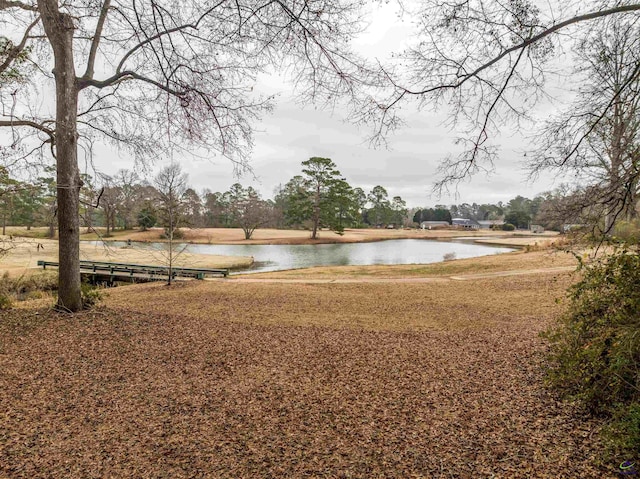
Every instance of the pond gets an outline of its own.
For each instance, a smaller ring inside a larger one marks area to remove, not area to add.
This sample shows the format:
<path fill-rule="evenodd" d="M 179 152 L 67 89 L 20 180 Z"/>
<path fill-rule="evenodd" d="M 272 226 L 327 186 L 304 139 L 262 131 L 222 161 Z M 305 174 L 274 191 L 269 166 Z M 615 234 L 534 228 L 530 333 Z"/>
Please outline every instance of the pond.
<path fill-rule="evenodd" d="M 476 244 L 470 241 L 442 241 L 411 239 L 401 239 L 362 243 L 349 243 L 302 245 L 234 245 L 184 244 L 179 247 L 186 247 L 185 251 L 192 253 L 232 256 L 251 256 L 255 259 L 252 267 L 241 272 L 261 272 L 313 267 L 315 266 L 423 264 L 443 261 L 446 255 L 459 259 L 490 255 L 513 251 L 512 248 Z M 166 243 L 133 243 L 136 248 L 162 249 L 167 247 Z M 110 242 L 109 244 L 115 247 L 125 246 L 126 242 Z"/>

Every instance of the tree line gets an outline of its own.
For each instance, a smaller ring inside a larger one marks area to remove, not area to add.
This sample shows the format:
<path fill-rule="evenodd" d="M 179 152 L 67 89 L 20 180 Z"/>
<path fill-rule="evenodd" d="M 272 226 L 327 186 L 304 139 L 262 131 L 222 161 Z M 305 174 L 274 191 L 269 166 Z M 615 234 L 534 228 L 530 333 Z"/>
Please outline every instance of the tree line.
<path fill-rule="evenodd" d="M 329 158 L 314 157 L 302 162 L 302 172 L 276 188 L 272 199 L 266 199 L 253 187 L 235 183 L 222 192 L 206 189 L 200 193 L 188 184 L 188 177 L 177 162 L 165 167 L 150 181 L 127 169 L 121 169 L 113 175 L 98 174 L 94 177 L 82 174 L 81 207 L 80 215 L 82 226 L 89 232 L 95 227 L 104 228 L 103 237 L 110 237 L 115 229 L 127 230 L 137 226 L 143 230 L 157 226 L 163 227 L 165 236 L 178 235 L 181 227 L 202 228 L 206 227 L 242 228 L 246 239 L 250 239 L 257 228 L 307 228 L 315 240 L 321 227 L 342 235 L 345 228 L 418 226 L 424 221 L 445 221 L 451 224 L 453 217 L 474 220 L 501 220 L 518 228 L 528 228 L 533 222 L 549 229 L 561 230 L 563 224 L 575 224 L 586 220 L 570 211 L 562 214 L 562 204 L 572 203 L 572 194 L 561 188 L 538 195 L 531 199 L 519 195 L 509 201 L 492 204 L 467 203 L 408 209 L 405 201 L 399 196 L 390 197 L 384 186 L 377 185 L 367 192 L 360 187 L 352 187 Z M 7 226 L 47 226 L 50 238 L 56 234 L 56 183 L 49 168 L 33 181 L 20 181 L 11 177 L 6 168 L 0 168 L 0 215 L 3 235 Z"/>
<path fill-rule="evenodd" d="M 445 221 L 451 224 L 453 218 L 463 218 L 475 221 L 494 220 L 499 220 L 518 229 L 527 229 L 533 224 L 540 225 L 549 230 L 562 231 L 565 225 L 590 225 L 598 221 L 598 217 L 593 215 L 593 205 L 589 208 L 578 208 L 577 203 L 583 192 L 577 190 L 573 190 L 564 185 L 552 191 L 548 191 L 537 195 L 532 199 L 519 195 L 506 202 L 500 201 L 494 204 L 465 203 L 450 205 L 439 205 L 427 208 L 418 208 L 413 212 L 412 223 L 419 224 L 424 221 Z M 603 220 L 605 214 L 600 214 L 599 219 Z M 636 216 L 629 216 L 630 220 Z"/>
<path fill-rule="evenodd" d="M 95 176 L 83 175 L 80 197 L 80 216 L 82 226 L 89 231 L 96 227 L 105 228 L 103 236 L 109 237 L 115 229 L 163 227 L 167 237 L 183 227 L 206 227 L 241 228 L 248 240 L 257 228 L 308 228 L 314 240 L 322 227 L 341 234 L 345 228 L 370 226 L 405 225 L 407 216 L 406 202 L 399 196 L 390 198 L 384 186 L 375 186 L 368 194 L 361 188 L 351 186 L 341 174 L 331 159 L 314 157 L 302 162 L 302 172 L 276 188 L 273 199 L 265 199 L 255 188 L 237 183 L 232 184 L 227 191 L 216 192 L 206 189 L 199 193 L 188 184 L 188 178 L 179 164 L 174 163 L 164 168 L 150 181 L 127 169 L 121 169 L 113 175 L 99 174 Z M 56 225 L 56 182 L 54 178 L 45 174 L 31 181 L 21 181 L 10 176 L 7 168 L 0 168 L 0 214 L 4 234 L 8 225 L 32 227 L 48 225 L 50 238 L 54 236 Z"/>

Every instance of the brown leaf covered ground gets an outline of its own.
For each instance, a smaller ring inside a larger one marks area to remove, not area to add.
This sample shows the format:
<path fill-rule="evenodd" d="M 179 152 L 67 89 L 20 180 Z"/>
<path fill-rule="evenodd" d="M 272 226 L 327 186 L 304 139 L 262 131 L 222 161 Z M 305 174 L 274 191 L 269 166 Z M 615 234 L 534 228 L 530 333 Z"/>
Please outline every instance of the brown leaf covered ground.
<path fill-rule="evenodd" d="M 420 284 L 247 284 L 228 282 L 190 282 L 168 287 L 151 283 L 112 290 L 101 309 L 72 316 L 58 315 L 30 304 L 3 314 L 0 323 L 0 477 L 168 477 L 248 478 L 253 477 L 467 478 L 490 477 L 610 477 L 613 466 L 598 466 L 598 424 L 583 419 L 575 408 L 559 401 L 543 386 L 541 362 L 544 345 L 538 335 L 562 306 L 555 301 L 570 280 L 568 276 L 534 275 Z"/>

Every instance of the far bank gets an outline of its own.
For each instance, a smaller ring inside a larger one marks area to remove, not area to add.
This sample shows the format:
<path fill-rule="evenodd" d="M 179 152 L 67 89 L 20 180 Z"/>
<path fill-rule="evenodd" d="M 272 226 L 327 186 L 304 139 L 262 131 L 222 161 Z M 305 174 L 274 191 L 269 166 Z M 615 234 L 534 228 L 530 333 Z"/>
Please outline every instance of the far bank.
<path fill-rule="evenodd" d="M 531 245 L 535 243 L 548 245 L 558 237 L 557 232 L 548 232 L 537 234 L 527 231 L 470 230 L 456 229 L 436 229 L 432 230 L 412 229 L 345 229 L 343 236 L 323 229 L 316 240 L 310 239 L 310 230 L 257 229 L 253 234 L 252 239 L 245 240 L 243 231 L 239 228 L 184 228 L 179 231 L 182 237 L 177 241 L 191 243 L 204 244 L 324 244 L 369 242 L 393 239 L 412 239 L 449 240 L 459 238 L 472 238 L 497 245 L 512 246 L 520 246 Z M 101 236 L 103 232 L 98 229 L 96 233 L 82 234 L 81 240 L 94 240 L 103 239 L 109 241 L 163 242 L 163 228 L 152 228 L 145 231 L 137 230 L 115 231 L 108 239 Z"/>

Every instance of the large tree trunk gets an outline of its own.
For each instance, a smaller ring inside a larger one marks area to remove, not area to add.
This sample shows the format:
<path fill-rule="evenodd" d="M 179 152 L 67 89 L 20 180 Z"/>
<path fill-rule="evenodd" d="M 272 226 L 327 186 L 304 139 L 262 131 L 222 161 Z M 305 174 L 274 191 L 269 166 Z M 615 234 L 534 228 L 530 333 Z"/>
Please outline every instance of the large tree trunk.
<path fill-rule="evenodd" d="M 56 134 L 55 139 L 57 167 L 57 191 L 59 250 L 58 308 L 74 312 L 82 309 L 80 268 L 79 267 L 79 191 L 82 184 L 77 163 L 77 117 L 78 93 L 73 56 L 73 20 L 68 14 L 59 12 L 56 0 L 37 0 L 44 28 L 53 50 L 55 62 L 54 73 L 56 88 Z"/>

